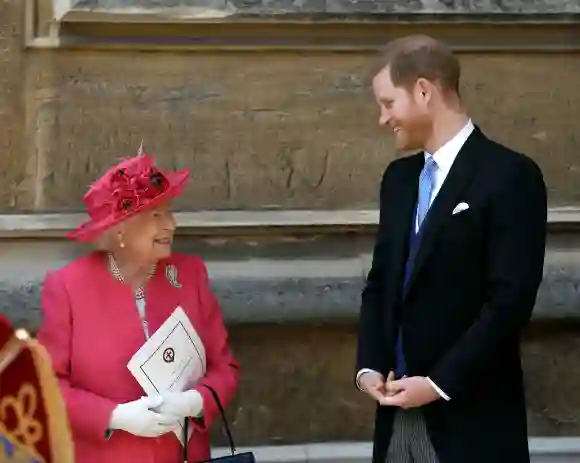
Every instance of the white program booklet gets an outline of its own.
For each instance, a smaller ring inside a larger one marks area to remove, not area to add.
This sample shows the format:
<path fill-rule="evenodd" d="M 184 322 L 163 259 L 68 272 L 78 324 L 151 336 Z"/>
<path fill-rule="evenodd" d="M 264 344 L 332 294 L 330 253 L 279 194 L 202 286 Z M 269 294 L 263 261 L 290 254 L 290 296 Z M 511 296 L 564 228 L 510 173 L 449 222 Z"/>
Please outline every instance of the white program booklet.
<path fill-rule="evenodd" d="M 164 392 L 181 392 L 193 387 L 206 373 L 206 356 L 203 344 L 192 324 L 182 308 L 178 306 L 162 325 L 133 356 L 127 366 L 147 395 L 153 397 L 157 397 Z M 183 446 L 183 423 L 174 432 Z M 193 431 L 190 427 L 188 439 Z"/>

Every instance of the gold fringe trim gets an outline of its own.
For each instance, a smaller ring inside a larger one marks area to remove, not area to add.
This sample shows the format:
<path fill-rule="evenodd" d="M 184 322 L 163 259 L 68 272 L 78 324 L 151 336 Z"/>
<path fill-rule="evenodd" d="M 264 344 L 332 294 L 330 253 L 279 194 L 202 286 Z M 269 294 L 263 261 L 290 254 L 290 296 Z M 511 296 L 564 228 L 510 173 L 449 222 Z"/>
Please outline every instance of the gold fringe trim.
<path fill-rule="evenodd" d="M 41 389 L 43 403 L 45 408 L 47 419 L 46 425 L 49 431 L 49 446 L 51 453 L 51 460 L 56 463 L 74 463 L 74 453 L 72 436 L 68 422 L 66 407 L 60 391 L 60 387 L 54 372 L 49 355 L 43 346 L 35 340 L 30 338 L 26 333 L 18 331 L 0 350 L 0 373 L 10 365 L 22 351 L 26 349 L 30 351 L 38 378 L 38 382 Z M 0 421 L 0 434 L 14 445 L 18 450 L 31 456 L 44 463 L 44 459 L 37 453 L 34 447 L 28 448 L 11 437 Z"/>
<path fill-rule="evenodd" d="M 33 355 L 36 370 L 38 374 L 42 390 L 44 402 L 47 414 L 48 425 L 50 432 L 50 447 L 52 451 L 52 461 L 60 463 L 74 463 L 74 453 L 72 436 L 68 422 L 66 407 L 60 391 L 60 387 L 57 379 L 55 375 L 49 355 L 45 349 L 39 342 L 34 339 L 24 341 L 29 347 Z"/>

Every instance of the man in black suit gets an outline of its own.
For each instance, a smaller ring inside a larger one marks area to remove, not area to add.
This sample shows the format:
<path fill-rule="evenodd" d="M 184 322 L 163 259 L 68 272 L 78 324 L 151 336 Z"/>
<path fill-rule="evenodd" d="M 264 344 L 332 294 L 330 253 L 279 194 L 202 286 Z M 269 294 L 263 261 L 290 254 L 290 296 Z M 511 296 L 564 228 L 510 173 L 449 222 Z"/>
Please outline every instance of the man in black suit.
<path fill-rule="evenodd" d="M 392 161 L 384 173 L 380 189 L 380 219 L 371 268 L 362 297 L 357 356 L 357 386 L 378 402 L 375 425 L 373 463 L 529 463 L 525 404 L 519 346 L 520 330 L 529 321 L 542 277 L 545 248 L 547 210 L 545 186 L 540 168 L 530 159 L 488 139 L 466 114 L 459 96 L 460 67 L 457 59 L 444 44 L 425 36 L 409 36 L 388 44 L 373 79 L 373 89 L 380 108 L 380 124 L 393 132 L 398 150 L 421 152 Z"/>

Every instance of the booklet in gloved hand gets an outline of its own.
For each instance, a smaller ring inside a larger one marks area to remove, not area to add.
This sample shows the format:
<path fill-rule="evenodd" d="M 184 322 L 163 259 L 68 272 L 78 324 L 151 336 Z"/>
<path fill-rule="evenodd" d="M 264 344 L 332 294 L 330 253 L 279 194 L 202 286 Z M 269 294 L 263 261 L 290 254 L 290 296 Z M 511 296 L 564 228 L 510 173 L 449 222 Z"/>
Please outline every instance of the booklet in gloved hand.
<path fill-rule="evenodd" d="M 128 363 L 127 367 L 149 397 L 160 397 L 164 391 L 181 392 L 194 386 L 206 373 L 206 358 L 205 349 L 199 336 L 182 308 L 178 306 L 173 313 L 133 356 Z M 181 424 L 174 432 L 183 446 L 183 429 Z"/>

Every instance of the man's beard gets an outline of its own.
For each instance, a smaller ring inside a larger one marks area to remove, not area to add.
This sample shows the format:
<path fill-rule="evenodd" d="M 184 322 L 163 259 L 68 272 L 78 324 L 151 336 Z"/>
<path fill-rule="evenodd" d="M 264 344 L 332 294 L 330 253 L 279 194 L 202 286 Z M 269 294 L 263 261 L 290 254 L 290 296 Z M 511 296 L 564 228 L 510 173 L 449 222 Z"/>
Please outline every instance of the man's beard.
<path fill-rule="evenodd" d="M 401 131 L 402 139 L 400 137 L 396 142 L 396 150 L 402 152 L 415 152 L 424 150 L 425 145 L 428 139 L 429 129 L 429 125 L 426 121 L 418 120 L 401 127 Z M 400 144 L 398 140 L 401 140 Z"/>

